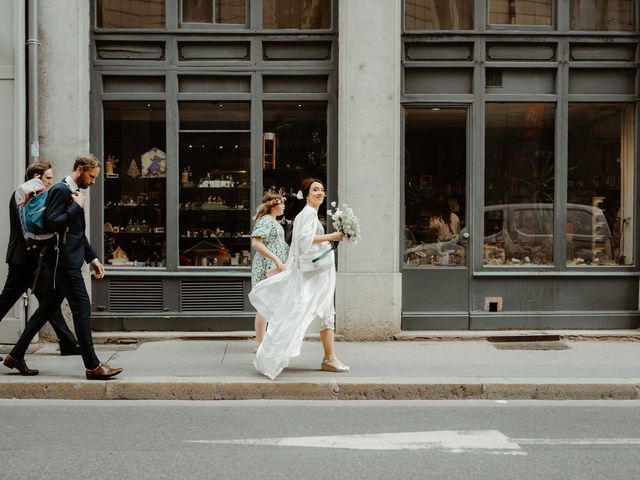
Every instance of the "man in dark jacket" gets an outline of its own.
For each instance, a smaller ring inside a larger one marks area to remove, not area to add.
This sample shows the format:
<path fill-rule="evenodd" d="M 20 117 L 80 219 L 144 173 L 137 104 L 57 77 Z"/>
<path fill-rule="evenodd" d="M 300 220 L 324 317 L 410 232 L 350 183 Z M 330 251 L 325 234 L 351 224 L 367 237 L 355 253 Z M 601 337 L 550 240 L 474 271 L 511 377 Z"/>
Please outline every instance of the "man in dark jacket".
<path fill-rule="evenodd" d="M 33 286 L 38 261 L 37 252 L 29 250 L 21 228 L 15 197 L 12 193 L 9 204 L 10 228 L 9 242 L 7 249 L 6 260 L 8 267 L 8 273 L 6 281 L 0 296 L 0 320 L 4 317 L 26 291 Z M 80 353 L 75 337 L 68 327 L 60 310 L 59 309 L 48 319 L 59 340 L 60 355 L 75 355 Z M 28 166 L 26 173 L 26 181 L 35 178 L 40 178 L 44 186 L 48 188 L 53 182 L 53 174 L 51 164 L 44 162 L 36 162 Z M 47 271 L 41 268 L 38 277 L 38 285 L 34 293 L 39 302 L 43 299 L 40 293 L 42 285 L 51 280 Z"/>
<path fill-rule="evenodd" d="M 105 276 L 104 268 L 90 244 L 85 233 L 86 227 L 84 213 L 85 195 L 79 190 L 88 188 L 94 184 L 100 172 L 100 163 L 93 154 L 76 157 L 73 172 L 61 182 L 53 186 L 49 192 L 45 216 L 46 231 L 58 235 L 56 248 L 47 255 L 47 262 L 54 278 L 53 288 L 46 294 L 41 305 L 31 317 L 21 337 L 5 361 L 5 365 L 8 359 L 24 361 L 24 355 L 29 344 L 51 311 L 58 308 L 64 297 L 67 299 L 73 315 L 74 325 L 86 371 L 86 378 L 92 380 L 105 380 L 118 374 L 123 370 L 100 363 L 94 350 L 91 332 L 91 304 L 82 274 L 82 268 L 85 262 L 91 265 L 98 280 Z"/>

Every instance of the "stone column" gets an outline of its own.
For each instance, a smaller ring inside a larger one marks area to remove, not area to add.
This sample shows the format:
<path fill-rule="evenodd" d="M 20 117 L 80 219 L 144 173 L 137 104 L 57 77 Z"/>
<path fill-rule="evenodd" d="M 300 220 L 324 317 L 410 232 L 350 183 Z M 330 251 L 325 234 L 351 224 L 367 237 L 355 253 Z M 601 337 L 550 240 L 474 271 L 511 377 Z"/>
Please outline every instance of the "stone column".
<path fill-rule="evenodd" d="M 337 333 L 354 340 L 388 339 L 400 330 L 401 314 L 401 276 L 399 272 L 400 188 L 402 179 L 400 145 L 401 0 L 350 0 L 339 2 L 339 85 L 338 116 L 339 122 L 338 187 L 339 201 L 348 203 L 361 218 L 362 240 L 356 245 L 344 244 L 339 247 L 338 275 L 336 301 L 337 319 Z"/>
<path fill-rule="evenodd" d="M 42 160 L 52 163 L 56 182 L 60 180 L 70 173 L 76 156 L 90 151 L 90 2 L 83 0 L 39 0 L 40 57 L 40 154 Z M 48 324 L 40 333 L 47 339 L 56 339 Z M 87 237 L 91 223 L 88 217 L 90 210 L 88 197 L 85 207 L 87 218 Z M 87 286 L 90 292 L 90 280 L 89 271 L 85 268 Z M 70 323 L 71 316 L 65 307 L 65 316 Z"/>
<path fill-rule="evenodd" d="M 5 259 L 9 236 L 9 216 L 8 203 L 10 194 L 23 179 L 25 168 L 25 132 L 26 116 L 24 51 L 25 35 L 24 1 L 20 0 L 0 0 L 0 63 L 0 166 L 2 173 L 0 177 L 0 251 L 0 289 L 5 284 L 8 270 Z M 24 322 L 22 302 L 18 302 L 8 313 L 0 324 L 0 343 L 15 343 L 22 331 Z"/>

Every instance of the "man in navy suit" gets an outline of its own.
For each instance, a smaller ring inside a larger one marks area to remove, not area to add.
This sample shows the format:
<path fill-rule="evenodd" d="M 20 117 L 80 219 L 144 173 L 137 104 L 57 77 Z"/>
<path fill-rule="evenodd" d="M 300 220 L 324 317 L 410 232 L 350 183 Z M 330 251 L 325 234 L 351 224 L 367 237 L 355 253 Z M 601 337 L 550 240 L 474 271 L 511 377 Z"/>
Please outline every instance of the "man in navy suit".
<path fill-rule="evenodd" d="M 53 286 L 47 293 L 41 305 L 32 316 L 18 342 L 5 360 L 24 362 L 24 355 L 29 344 L 52 310 L 58 308 L 64 297 L 67 299 L 73 316 L 74 326 L 86 371 L 86 378 L 92 380 L 102 380 L 110 378 L 122 372 L 122 368 L 112 368 L 98 360 L 93 345 L 91 333 L 91 304 L 82 274 L 82 268 L 85 262 L 91 265 L 98 280 L 105 276 L 104 268 L 90 244 L 85 233 L 86 226 L 84 214 L 85 196 L 80 190 L 88 188 L 94 184 L 100 172 L 99 160 L 92 154 L 77 157 L 74 163 L 73 172 L 61 182 L 50 188 L 45 215 L 45 225 L 47 232 L 57 234 L 56 246 L 47 256 L 47 263 L 54 278 Z"/>
<path fill-rule="evenodd" d="M 18 215 L 18 210 L 14 194 L 12 194 L 9 202 L 10 224 L 10 234 L 6 257 L 6 261 L 8 265 L 8 273 L 6 281 L 0 296 L 0 321 L 26 291 L 33 286 L 37 265 L 37 252 L 30 251 L 24 238 Z M 80 353 L 75 337 L 68 327 L 60 310 L 59 309 L 48 319 L 59 340 L 59 348 L 61 355 L 75 355 Z M 53 182 L 53 173 L 51 164 L 44 162 L 35 162 L 26 169 L 26 179 L 39 178 L 47 189 Z M 38 276 L 38 285 L 47 284 L 50 280 L 47 272 L 42 268 Z M 40 289 L 36 286 L 34 293 L 37 299 L 41 301 Z"/>

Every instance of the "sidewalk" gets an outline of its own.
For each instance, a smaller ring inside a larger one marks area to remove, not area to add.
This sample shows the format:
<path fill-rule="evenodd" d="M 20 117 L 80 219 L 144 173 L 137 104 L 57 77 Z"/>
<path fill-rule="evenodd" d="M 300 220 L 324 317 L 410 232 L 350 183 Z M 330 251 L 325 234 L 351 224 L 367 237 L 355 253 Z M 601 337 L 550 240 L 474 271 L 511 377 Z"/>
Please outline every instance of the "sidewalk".
<path fill-rule="evenodd" d="M 121 375 L 110 381 L 86 381 L 80 357 L 59 357 L 56 344 L 35 345 L 38 351 L 26 357 L 29 367 L 40 369 L 40 376 L 24 377 L 0 365 L 0 398 L 85 399 L 450 399 L 640 399 L 640 341 L 604 340 L 599 335 L 599 340 L 519 343 L 491 343 L 485 339 L 442 341 L 337 342 L 336 348 L 339 358 L 351 367 L 351 374 L 337 374 L 319 371 L 322 349 L 318 341 L 306 341 L 302 353 L 274 382 L 258 374 L 253 367 L 252 340 L 165 340 L 129 345 L 96 345 L 101 360 L 125 369 Z"/>

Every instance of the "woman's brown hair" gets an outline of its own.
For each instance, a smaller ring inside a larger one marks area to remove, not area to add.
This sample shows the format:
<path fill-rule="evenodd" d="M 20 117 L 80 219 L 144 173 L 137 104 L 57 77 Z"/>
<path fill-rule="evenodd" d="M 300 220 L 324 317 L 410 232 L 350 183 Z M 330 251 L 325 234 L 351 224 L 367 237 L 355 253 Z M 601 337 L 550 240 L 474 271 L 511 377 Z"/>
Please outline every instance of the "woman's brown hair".
<path fill-rule="evenodd" d="M 281 194 L 271 191 L 266 191 L 263 196 L 262 203 L 259 207 L 254 218 L 255 221 L 262 217 L 270 212 L 272 208 L 279 204 L 284 202 L 284 198 Z"/>
<path fill-rule="evenodd" d="M 301 189 L 302 195 L 305 200 L 309 194 L 310 189 L 312 184 L 315 183 L 319 183 L 325 188 L 324 182 L 323 181 L 316 178 L 306 178 L 302 180 L 301 185 Z"/>

